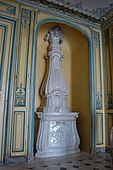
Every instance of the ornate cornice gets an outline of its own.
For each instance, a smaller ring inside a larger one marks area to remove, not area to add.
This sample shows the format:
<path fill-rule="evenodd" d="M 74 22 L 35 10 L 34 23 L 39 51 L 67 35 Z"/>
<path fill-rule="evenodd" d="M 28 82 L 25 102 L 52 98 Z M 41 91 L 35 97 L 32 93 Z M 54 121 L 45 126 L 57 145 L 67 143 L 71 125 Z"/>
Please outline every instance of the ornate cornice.
<path fill-rule="evenodd" d="M 99 19 L 102 26 L 103 27 L 107 25 L 108 24 L 113 21 L 113 9 L 112 9 L 104 15 Z"/>
<path fill-rule="evenodd" d="M 73 9 L 74 11 L 78 11 L 84 13 L 82 14 L 86 14 L 93 17 L 94 18 L 98 19 L 111 9 L 113 8 L 113 3 L 108 4 L 106 7 L 99 7 L 94 9 L 90 9 L 84 6 L 84 2 L 80 1 L 78 2 L 73 0 L 69 1 L 71 0 L 47 0 L 47 1 L 55 3 L 55 4 L 63 6 L 69 8 L 69 9 Z"/>
<path fill-rule="evenodd" d="M 96 26 L 101 26 L 102 24 L 103 28 L 106 24 L 107 23 L 109 23 L 109 21 L 113 20 L 113 4 L 110 4 L 108 7 L 104 8 L 97 8 L 96 10 L 88 11 L 88 9 L 83 9 L 82 4 L 80 3 L 76 3 L 76 8 L 69 8 L 68 6 L 60 4 L 60 3 L 53 2 L 52 0 L 21 0 L 12 0 L 14 1 L 29 5 L 34 7 L 38 9 L 41 9 L 46 8 L 48 12 L 50 10 L 55 13 L 56 12 L 60 14 L 63 14 L 65 17 L 68 16 L 74 19 L 77 19 L 86 22 L 90 24 L 94 24 Z M 99 17 L 94 17 L 97 16 Z"/>
<path fill-rule="evenodd" d="M 78 10 L 76 11 L 73 9 L 69 9 L 68 7 L 64 7 L 62 4 L 62 6 L 58 4 L 55 4 L 55 3 L 43 0 L 12 0 L 14 1 L 29 5 L 34 7 L 38 9 L 45 8 L 49 11 L 50 10 L 54 12 L 54 13 L 56 12 L 60 14 L 62 14 L 66 17 L 67 16 L 74 18 L 72 19 L 77 19 L 82 21 L 87 22 L 91 24 L 96 24 L 94 25 L 98 26 L 100 25 L 100 21 L 99 20 L 95 18 L 90 15 L 90 16 L 82 12 L 83 11 L 79 12 Z"/>

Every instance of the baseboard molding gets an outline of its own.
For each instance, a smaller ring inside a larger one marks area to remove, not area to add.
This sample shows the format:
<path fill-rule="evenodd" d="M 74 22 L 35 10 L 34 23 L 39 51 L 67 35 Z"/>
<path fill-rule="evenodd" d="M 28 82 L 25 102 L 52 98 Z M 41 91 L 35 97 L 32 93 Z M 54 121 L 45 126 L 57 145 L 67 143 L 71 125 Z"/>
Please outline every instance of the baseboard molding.
<path fill-rule="evenodd" d="M 29 159 L 25 156 L 16 156 L 10 157 L 12 156 L 7 155 L 4 160 L 4 163 L 7 164 L 21 163 L 29 161 L 27 160 Z"/>
<path fill-rule="evenodd" d="M 90 154 L 91 152 L 91 154 L 102 153 L 106 152 L 106 148 L 102 147 L 98 148 L 91 148 Z"/>

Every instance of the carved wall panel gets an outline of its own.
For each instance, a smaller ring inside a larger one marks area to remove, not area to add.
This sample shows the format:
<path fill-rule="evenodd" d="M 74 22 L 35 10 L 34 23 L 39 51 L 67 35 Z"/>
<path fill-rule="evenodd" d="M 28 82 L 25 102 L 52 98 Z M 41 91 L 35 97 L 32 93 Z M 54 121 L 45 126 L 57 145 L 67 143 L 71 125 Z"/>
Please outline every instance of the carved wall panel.
<path fill-rule="evenodd" d="M 18 15 L 18 8 L 19 4 L 17 3 L 13 3 L 15 2 L 10 3 L 10 1 L 0 1 L 0 12 L 3 13 L 7 14 L 9 16 L 17 17 Z"/>
<path fill-rule="evenodd" d="M 105 115 L 106 125 L 106 141 L 107 147 L 109 147 L 110 141 L 110 130 L 113 125 L 113 113 L 112 115 L 113 111 L 113 26 L 112 25 L 108 26 L 104 31 L 103 29 L 104 46 L 104 69 L 105 77 L 104 75 L 105 83 L 105 105 L 106 111 Z"/>
<path fill-rule="evenodd" d="M 28 104 L 29 100 L 28 101 L 29 93 L 29 89 L 30 85 L 29 78 L 29 70 L 28 66 L 30 61 L 32 61 L 28 58 L 32 56 L 29 54 L 31 31 L 30 33 L 31 23 L 31 10 L 22 6 L 21 5 L 18 25 L 17 46 L 17 57 L 15 74 L 14 101 L 14 110 L 13 115 L 12 130 L 11 149 L 11 154 L 12 156 L 17 155 L 23 155 L 27 156 L 27 137 L 28 131 L 27 127 L 28 121 L 28 108 L 29 108 Z M 29 82 L 29 86 L 28 84 Z"/>
<path fill-rule="evenodd" d="M 56 147 L 65 147 L 63 148 L 67 147 L 65 146 L 67 144 L 67 146 L 71 145 L 69 146 L 73 145 L 74 139 L 74 135 L 72 138 L 72 132 L 74 132 L 73 129 L 73 124 L 72 124 L 68 121 L 58 121 L 60 122 L 56 121 L 58 122 L 53 121 L 49 126 L 50 134 L 49 132 L 48 141 L 48 146 L 51 145 L 49 146 Z M 62 139 L 61 137 L 62 135 Z M 66 144 L 64 145 L 62 144 Z"/>
<path fill-rule="evenodd" d="M 103 113 L 97 113 L 96 116 L 96 127 L 97 125 L 96 130 L 96 145 L 102 145 L 103 143 L 103 134 L 104 136 L 103 131 Z"/>
<path fill-rule="evenodd" d="M 106 141 L 108 147 L 110 144 L 110 131 L 113 125 L 113 113 L 107 113 L 106 116 L 106 137 L 107 135 Z"/>
<path fill-rule="evenodd" d="M 94 31 L 94 54 L 95 70 L 95 86 L 96 100 L 95 102 L 96 106 L 95 123 L 95 143 L 96 147 L 103 147 L 105 145 L 104 138 L 104 128 L 105 128 L 103 124 L 104 123 L 103 120 L 103 114 L 104 116 L 103 109 L 103 97 L 102 80 L 102 61 L 101 44 L 101 32 Z"/>
<path fill-rule="evenodd" d="M 13 149 L 12 147 L 12 151 L 17 152 L 15 151 L 19 152 L 24 151 L 25 143 L 24 137 L 25 133 L 25 112 L 18 111 L 19 112 L 15 111 L 17 112 L 14 112 L 14 119 L 13 128 L 12 137 L 13 135 L 12 145 Z M 18 138 L 19 135 L 21 138 Z"/>
<path fill-rule="evenodd" d="M 4 17 L 0 15 L 0 163 L 3 159 L 4 149 L 4 145 L 6 148 L 5 141 L 5 134 L 6 128 L 5 130 L 6 124 L 5 125 L 6 121 L 7 109 L 8 103 L 8 91 L 10 76 L 10 67 L 13 53 L 14 49 L 13 47 L 14 39 L 15 28 L 14 23 L 11 19 L 9 22 L 8 18 L 4 18 Z M 9 130 L 10 132 L 10 128 L 9 126 Z"/>
<path fill-rule="evenodd" d="M 16 84 L 15 101 L 15 105 L 16 107 L 20 107 L 24 106 L 25 108 L 26 102 L 26 88 L 27 74 L 28 58 L 29 48 L 29 44 L 30 28 L 31 12 L 30 10 L 24 9 L 23 8 L 21 9 L 20 24 L 19 33 L 20 37 L 19 35 L 18 46 L 18 55 L 17 68 L 16 72 L 17 70 L 16 77 Z"/>
<path fill-rule="evenodd" d="M 100 41 L 100 33 L 95 31 L 94 32 L 94 53 L 95 57 L 94 55 L 95 59 L 95 71 L 96 85 L 96 109 L 102 109 L 102 75 L 101 60 L 101 56 Z"/>
<path fill-rule="evenodd" d="M 111 62 L 112 64 L 111 60 L 112 62 L 112 57 L 110 53 L 110 40 L 109 29 L 107 29 L 104 33 L 104 51 L 105 63 L 105 67 L 106 71 L 105 69 L 106 81 L 106 108 L 107 110 L 111 109 L 109 110 L 113 109 L 113 101 L 112 86 L 112 67 Z"/>
<path fill-rule="evenodd" d="M 4 159 L 6 162 L 11 161 L 11 156 L 26 156 L 29 154 L 32 158 L 33 154 L 33 137 L 28 141 L 28 136 L 33 135 L 33 131 L 31 129 L 32 127 L 34 110 L 33 106 L 32 98 L 29 99 L 30 87 L 31 89 L 30 82 L 30 76 L 32 76 L 31 63 L 33 63 L 33 58 L 31 61 L 32 54 L 32 45 L 30 45 L 33 39 L 33 26 L 34 14 L 31 8 L 23 6 L 18 3 L 14 2 L 8 1 L 0 1 L 0 107 L 0 123 L 0 162 L 3 161 L 3 156 L 8 159 Z M 29 116 L 29 131 L 28 128 L 28 118 Z M 32 106 L 30 106 L 29 102 L 32 103 Z M 32 25 L 31 22 L 31 16 L 32 18 Z M 30 114 L 28 115 L 28 109 Z M 28 148 L 28 144 L 29 142 L 29 150 Z M 33 67 L 34 63 L 32 66 Z M 32 94 L 32 89 L 31 92 Z"/>

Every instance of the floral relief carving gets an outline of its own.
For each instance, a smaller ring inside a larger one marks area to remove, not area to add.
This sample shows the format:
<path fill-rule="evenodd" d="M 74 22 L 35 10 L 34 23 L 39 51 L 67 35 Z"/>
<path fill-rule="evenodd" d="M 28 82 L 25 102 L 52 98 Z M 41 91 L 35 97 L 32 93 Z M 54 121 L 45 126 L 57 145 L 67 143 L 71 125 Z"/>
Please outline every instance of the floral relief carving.
<path fill-rule="evenodd" d="M 56 144 L 57 146 L 59 145 L 63 146 L 62 145 L 67 143 L 69 146 L 69 144 L 71 145 L 73 141 L 72 134 L 71 136 L 72 130 L 72 124 L 71 126 L 70 122 L 66 121 L 54 121 L 56 122 L 51 122 L 50 127 L 49 125 L 50 130 L 49 139 L 48 137 L 49 143 L 50 143 L 55 146 Z"/>
<path fill-rule="evenodd" d="M 113 93 L 109 92 L 107 94 L 107 109 L 113 109 L 113 99 L 112 94 Z"/>
<path fill-rule="evenodd" d="M 19 87 L 17 87 L 16 92 L 16 96 L 15 105 L 18 106 L 25 106 L 25 88 L 22 87 L 22 85 L 21 83 Z"/>
<path fill-rule="evenodd" d="M 26 9 L 22 9 L 22 23 L 24 26 L 25 29 L 28 25 L 29 27 L 30 22 L 31 12 L 30 11 Z"/>
<path fill-rule="evenodd" d="M 96 95 L 96 109 L 102 109 L 102 96 L 99 91 Z"/>
<path fill-rule="evenodd" d="M 99 39 L 99 33 L 95 31 L 94 32 L 94 43 L 97 48 L 100 44 Z"/>

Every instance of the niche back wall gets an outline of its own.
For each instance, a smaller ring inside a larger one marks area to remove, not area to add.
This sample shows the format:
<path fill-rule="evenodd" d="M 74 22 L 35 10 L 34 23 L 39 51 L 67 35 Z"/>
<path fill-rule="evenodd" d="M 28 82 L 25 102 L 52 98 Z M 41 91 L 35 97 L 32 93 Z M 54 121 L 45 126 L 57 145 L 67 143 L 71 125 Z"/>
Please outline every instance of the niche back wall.
<path fill-rule="evenodd" d="M 62 68 L 64 76 L 69 88 L 69 97 L 67 102 L 67 106 L 69 107 L 71 111 L 76 111 L 80 112 L 79 117 L 77 121 L 78 125 L 78 129 L 80 136 L 81 142 L 80 149 L 89 152 L 90 146 L 90 115 L 89 110 L 90 106 L 89 99 L 89 92 L 90 86 L 89 81 L 89 47 L 87 39 L 81 32 L 74 28 L 62 23 L 57 23 L 53 22 L 51 23 L 46 23 L 40 26 L 38 33 L 37 55 L 37 60 L 36 67 L 37 65 L 36 76 L 36 85 L 35 106 L 35 110 L 37 110 L 41 105 L 41 97 L 39 91 L 45 75 L 46 71 L 46 60 L 43 58 L 46 57 L 48 53 L 48 42 L 44 42 L 43 38 L 49 30 L 53 27 L 57 25 L 61 25 L 62 32 L 64 39 L 63 43 L 61 46 L 61 51 L 63 52 L 64 56 L 62 63 Z"/>

